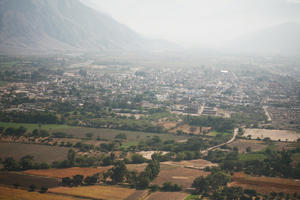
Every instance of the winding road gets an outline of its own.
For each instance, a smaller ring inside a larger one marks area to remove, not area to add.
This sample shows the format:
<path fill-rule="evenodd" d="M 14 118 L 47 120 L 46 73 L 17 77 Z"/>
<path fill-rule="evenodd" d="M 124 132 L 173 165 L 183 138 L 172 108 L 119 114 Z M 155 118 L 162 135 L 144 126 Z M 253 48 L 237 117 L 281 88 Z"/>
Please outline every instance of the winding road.
<path fill-rule="evenodd" d="M 220 147 L 224 145 L 232 143 L 236 138 L 236 137 L 238 134 L 238 128 L 235 128 L 234 131 L 233 137 L 231 139 L 224 143 L 217 145 L 201 151 L 200 153 L 202 154 L 206 154 L 210 151 Z"/>

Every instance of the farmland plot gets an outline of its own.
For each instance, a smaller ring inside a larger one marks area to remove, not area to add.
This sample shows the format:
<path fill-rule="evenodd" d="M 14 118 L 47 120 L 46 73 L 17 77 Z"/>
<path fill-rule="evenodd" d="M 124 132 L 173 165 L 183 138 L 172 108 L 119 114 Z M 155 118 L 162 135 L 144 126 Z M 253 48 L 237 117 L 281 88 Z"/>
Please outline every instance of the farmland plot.
<path fill-rule="evenodd" d="M 246 137 L 250 135 L 252 139 L 254 139 L 261 138 L 259 139 L 269 138 L 272 140 L 276 141 L 280 140 L 281 141 L 286 141 L 293 142 L 297 141 L 298 138 L 300 138 L 300 133 L 294 132 L 296 131 L 283 130 L 279 130 L 261 129 L 246 129 L 244 135 Z"/>

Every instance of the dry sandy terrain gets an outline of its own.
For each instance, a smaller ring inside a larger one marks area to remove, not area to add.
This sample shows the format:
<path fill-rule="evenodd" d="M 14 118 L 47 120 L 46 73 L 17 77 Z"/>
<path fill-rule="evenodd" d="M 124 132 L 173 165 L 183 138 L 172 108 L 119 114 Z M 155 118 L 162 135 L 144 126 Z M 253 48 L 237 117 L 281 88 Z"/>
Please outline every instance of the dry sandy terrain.
<path fill-rule="evenodd" d="M 156 193 L 153 193 L 149 196 L 145 199 L 148 200 L 184 200 L 189 194 L 181 192 L 154 192 Z"/>
<path fill-rule="evenodd" d="M 78 198 L 65 196 L 58 195 L 46 193 L 47 194 L 43 194 L 36 192 L 29 192 L 26 190 L 17 189 L 4 187 L 0 186 L 0 199 L 3 200 L 79 200 Z"/>
<path fill-rule="evenodd" d="M 74 168 L 59 169 L 55 169 L 37 170 L 29 170 L 22 172 L 25 174 L 35 175 L 42 176 L 53 177 L 58 178 L 71 177 L 79 174 L 85 176 L 91 176 L 97 173 L 102 173 L 111 167 L 102 167 L 92 168 L 88 168 L 72 167 Z"/>
<path fill-rule="evenodd" d="M 299 192 L 300 190 L 300 180 L 294 179 L 277 178 L 269 177 L 259 177 L 249 176 L 243 173 L 239 172 L 240 173 L 235 173 L 233 177 L 232 178 L 233 182 L 230 183 L 229 186 L 240 186 L 244 188 L 253 189 L 254 189 L 258 192 L 263 193 L 277 192 L 277 193 L 281 192 L 293 194 L 295 192 Z"/>
<path fill-rule="evenodd" d="M 189 160 L 191 161 L 186 160 L 178 162 L 169 161 L 165 162 L 163 162 L 164 164 L 176 166 L 188 168 L 197 169 L 204 169 L 206 167 L 217 166 L 217 164 L 213 163 L 212 162 L 200 159 L 196 160 Z"/>
<path fill-rule="evenodd" d="M 169 181 L 177 184 L 183 186 L 183 188 L 187 188 L 191 187 L 192 182 L 193 184 L 194 179 L 200 176 L 205 176 L 209 174 L 209 172 L 205 172 L 202 170 L 193 169 L 181 167 L 178 167 L 170 165 L 161 164 L 161 168 L 160 172 L 158 176 L 152 183 L 152 184 L 156 184 L 161 185 L 166 182 Z"/>
<path fill-rule="evenodd" d="M 296 131 L 282 130 L 278 130 L 260 129 L 246 129 L 244 135 L 246 137 L 251 134 L 251 138 L 254 139 L 260 138 L 261 139 L 269 137 L 271 140 L 278 141 L 278 140 L 285 141 L 295 142 L 299 137 L 300 139 L 300 133 L 294 132 Z"/>
<path fill-rule="evenodd" d="M 90 198 L 97 199 L 121 200 L 125 199 L 129 196 L 136 192 L 136 191 L 137 190 L 133 189 L 124 188 L 116 186 L 83 186 L 79 187 L 61 187 L 53 188 L 49 189 L 49 192 L 60 195 L 70 195 L 74 196 Z"/>
<path fill-rule="evenodd" d="M 139 154 L 143 156 L 145 158 L 150 160 L 152 155 L 155 153 L 162 153 L 162 155 L 164 155 L 168 153 L 169 152 L 161 151 L 141 151 L 136 153 Z"/>
<path fill-rule="evenodd" d="M 12 157 L 17 160 L 18 160 L 24 156 L 29 155 L 35 156 L 34 157 L 34 161 L 37 162 L 44 162 L 51 163 L 54 161 L 61 161 L 67 158 L 67 153 L 70 148 L 53 146 L 40 145 L 36 144 L 30 144 L 10 143 L 0 143 L 0 158 L 4 159 L 8 157 Z"/>
<path fill-rule="evenodd" d="M 237 139 L 232 143 L 226 146 L 232 147 L 230 148 L 237 147 L 239 151 L 239 153 L 243 153 L 246 152 L 247 147 L 251 147 L 251 149 L 253 152 L 262 150 L 264 148 L 267 146 L 263 141 L 249 140 L 241 139 Z"/>

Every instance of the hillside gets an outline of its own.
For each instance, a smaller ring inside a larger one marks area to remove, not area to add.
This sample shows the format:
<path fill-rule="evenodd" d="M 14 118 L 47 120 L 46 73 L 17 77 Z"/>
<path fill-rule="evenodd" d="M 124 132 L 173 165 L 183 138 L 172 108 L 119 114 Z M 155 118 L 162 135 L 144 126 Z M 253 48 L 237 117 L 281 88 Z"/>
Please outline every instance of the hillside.
<path fill-rule="evenodd" d="M 284 23 L 261 30 L 254 33 L 248 34 L 240 37 L 228 44 L 228 46 L 231 51 L 243 53 L 266 54 L 275 54 L 292 55 L 299 54 L 300 50 L 300 24 L 294 23 Z"/>
<path fill-rule="evenodd" d="M 87 50 L 91 51 L 98 50 L 138 49 L 142 47 L 145 40 L 131 29 L 119 23 L 109 16 L 94 10 L 84 5 L 77 0 L 0 0 L 0 52 L 35 51 L 77 50 Z"/>

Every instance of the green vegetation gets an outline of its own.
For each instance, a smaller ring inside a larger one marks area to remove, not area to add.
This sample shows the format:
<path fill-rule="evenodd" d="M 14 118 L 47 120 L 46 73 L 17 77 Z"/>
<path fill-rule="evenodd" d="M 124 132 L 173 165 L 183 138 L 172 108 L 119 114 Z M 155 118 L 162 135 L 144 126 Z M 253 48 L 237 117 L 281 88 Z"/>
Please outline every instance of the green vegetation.
<path fill-rule="evenodd" d="M 228 119 L 219 117 L 203 116 L 197 117 L 187 115 L 184 119 L 184 121 L 190 125 L 197 126 L 211 127 L 214 130 L 218 132 L 232 132 L 232 131 L 234 128 L 234 122 L 232 119 Z"/>
<path fill-rule="evenodd" d="M 232 171 L 243 171 L 248 174 L 270 176 L 275 176 L 289 178 L 300 178 L 300 165 L 294 166 L 292 164 L 292 159 L 294 155 L 300 152 L 300 148 L 295 148 L 297 149 L 278 151 L 267 149 L 266 148 L 265 152 L 261 152 L 244 154 L 240 154 L 236 151 L 232 152 L 228 152 L 216 151 L 209 152 L 205 159 L 215 162 L 219 163 L 222 170 L 234 172 Z"/>
<path fill-rule="evenodd" d="M 239 156 L 239 160 L 242 161 L 246 161 L 257 160 L 262 161 L 268 157 L 263 153 L 249 153 L 247 154 L 240 154 Z"/>
<path fill-rule="evenodd" d="M 199 195 L 194 195 L 192 194 L 188 196 L 184 199 L 187 200 L 195 200 L 199 199 Z"/>
<path fill-rule="evenodd" d="M 2 127 L 6 128 L 11 127 L 16 128 L 21 126 L 25 127 L 28 131 L 33 131 L 35 129 L 42 129 L 50 131 L 50 130 L 65 129 L 70 128 L 72 127 L 67 125 L 53 124 L 46 124 L 28 123 L 22 123 L 4 122 L 0 122 L 0 127 Z"/>

